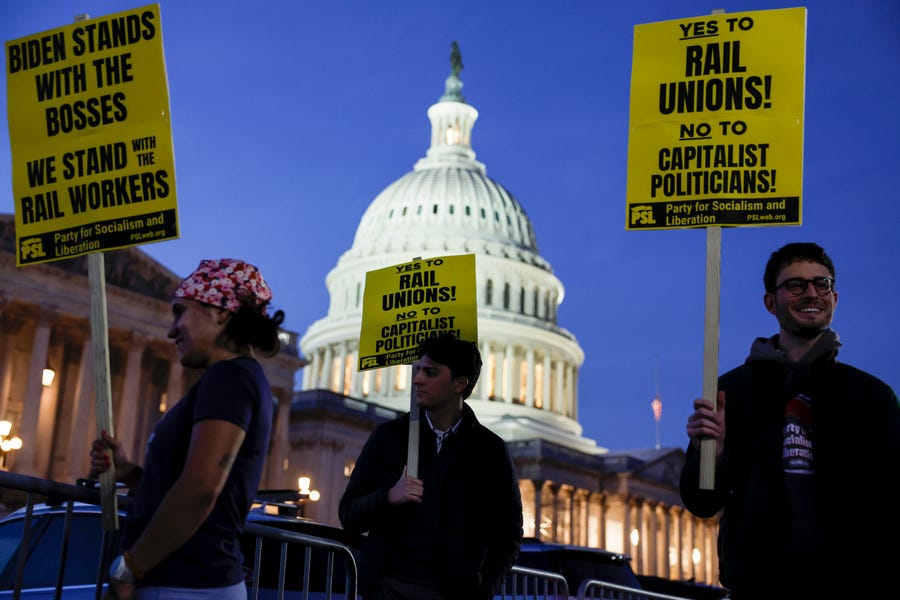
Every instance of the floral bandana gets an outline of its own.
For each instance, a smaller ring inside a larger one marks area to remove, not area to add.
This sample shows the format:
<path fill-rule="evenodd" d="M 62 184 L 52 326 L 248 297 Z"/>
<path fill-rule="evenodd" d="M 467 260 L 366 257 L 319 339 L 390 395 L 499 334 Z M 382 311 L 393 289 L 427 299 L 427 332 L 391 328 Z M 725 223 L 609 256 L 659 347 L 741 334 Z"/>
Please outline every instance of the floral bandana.
<path fill-rule="evenodd" d="M 192 299 L 236 314 L 243 299 L 248 299 L 265 312 L 265 307 L 272 298 L 272 292 L 255 266 L 240 260 L 225 258 L 216 260 L 202 260 L 193 273 L 183 280 L 172 297 Z"/>

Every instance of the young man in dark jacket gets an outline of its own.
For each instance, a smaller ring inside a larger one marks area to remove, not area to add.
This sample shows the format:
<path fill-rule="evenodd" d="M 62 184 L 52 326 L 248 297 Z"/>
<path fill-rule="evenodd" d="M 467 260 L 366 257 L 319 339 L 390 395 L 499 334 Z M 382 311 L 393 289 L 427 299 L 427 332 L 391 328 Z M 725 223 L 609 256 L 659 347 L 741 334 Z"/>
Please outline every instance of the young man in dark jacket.
<path fill-rule="evenodd" d="M 472 409 L 463 401 L 470 396 L 479 376 L 482 362 L 476 344 L 448 335 L 426 339 L 419 347 L 420 360 L 415 364 L 412 382 L 420 412 L 418 473 L 414 477 L 407 473 L 409 413 L 382 425 L 373 432 L 361 452 L 340 503 L 339 515 L 345 530 L 368 534 L 359 565 L 361 595 L 370 600 L 491 600 L 518 557 L 522 541 L 522 505 L 514 465 L 502 439 L 478 422 Z"/>
<path fill-rule="evenodd" d="M 779 320 L 780 332 L 769 338 L 756 338 L 745 363 L 720 377 L 715 411 L 709 399 L 696 399 L 686 427 L 690 442 L 681 478 L 681 496 L 689 512 L 708 519 L 722 510 L 719 533 L 719 576 L 734 600 L 758 599 L 873 598 L 896 587 L 894 574 L 900 528 L 900 515 L 894 503 L 897 475 L 900 471 L 900 406 L 893 390 L 874 376 L 836 360 L 840 341 L 830 326 L 837 303 L 834 264 L 821 247 L 813 243 L 790 243 L 772 254 L 764 272 L 764 307 Z M 700 441 L 706 437 L 716 440 L 715 489 L 699 489 Z"/>

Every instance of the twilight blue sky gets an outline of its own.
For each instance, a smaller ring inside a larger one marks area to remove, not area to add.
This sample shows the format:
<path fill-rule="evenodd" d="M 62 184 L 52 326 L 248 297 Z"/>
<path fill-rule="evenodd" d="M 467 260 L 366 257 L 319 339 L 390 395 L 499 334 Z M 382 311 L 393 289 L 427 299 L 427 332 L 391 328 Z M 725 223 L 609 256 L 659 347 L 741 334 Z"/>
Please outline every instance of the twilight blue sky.
<path fill-rule="evenodd" d="M 479 112 L 471 146 L 489 174 L 515 196 L 535 225 L 538 247 L 566 288 L 558 323 L 575 334 L 586 355 L 579 379 L 579 419 L 588 437 L 613 450 L 654 446 L 657 433 L 650 406 L 657 383 L 663 403 L 661 438 L 663 446 L 684 446 L 684 422 L 702 385 L 706 234 L 704 230 L 624 231 L 632 41 L 634 25 L 709 14 L 719 7 L 730 13 L 805 5 L 761 0 L 703 2 L 683 0 L 439 1 L 182 1 L 160 0 L 172 117 L 181 239 L 141 246 L 173 272 L 186 275 L 203 258 L 237 256 L 258 264 L 275 292 L 275 303 L 288 312 L 287 327 L 302 333 L 326 312 L 328 300 L 324 279 L 353 239 L 361 215 L 378 193 L 409 170 L 428 148 L 431 130 L 425 111 L 443 94 L 451 42 L 457 39 L 462 53 L 464 96 Z M 840 297 L 834 327 L 845 343 L 839 358 L 879 376 L 900 391 L 897 341 L 900 325 L 895 306 L 900 290 L 900 212 L 897 188 L 900 90 L 900 4 L 895 0 L 811 0 L 807 6 L 807 58 L 802 226 L 724 229 L 722 239 L 719 372 L 742 362 L 754 337 L 774 334 L 777 324 L 762 306 L 762 270 L 771 251 L 789 241 L 817 241 L 835 259 Z M 151 4 L 137 0 L 0 0 L 0 39 L 4 42 L 71 23 L 77 13 L 98 17 Z M 0 143 L 0 213 L 13 213 L 8 134 L 4 126 Z M 0 112 L 6 114 L 6 78 L 0 79 Z"/>

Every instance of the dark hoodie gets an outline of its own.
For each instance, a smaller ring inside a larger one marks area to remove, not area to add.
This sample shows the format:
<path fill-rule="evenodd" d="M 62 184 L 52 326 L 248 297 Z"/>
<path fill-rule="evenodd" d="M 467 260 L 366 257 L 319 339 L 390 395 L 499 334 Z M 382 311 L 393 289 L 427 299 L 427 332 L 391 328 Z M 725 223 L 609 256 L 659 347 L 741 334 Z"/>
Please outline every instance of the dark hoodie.
<path fill-rule="evenodd" d="M 720 513 L 719 549 L 720 583 L 732 589 L 735 598 L 814 598 L 847 582 L 859 598 L 860 585 L 887 586 L 895 552 L 875 552 L 879 540 L 895 545 L 900 537 L 900 515 L 890 500 L 900 466 L 900 405 L 893 390 L 882 381 L 858 369 L 836 361 L 840 341 L 829 328 L 802 359 L 795 364 L 778 349 L 778 336 L 754 340 L 747 362 L 719 377 L 719 389 L 726 392 L 726 439 L 723 455 L 716 467 L 714 490 L 699 490 L 699 451 L 688 445 L 681 481 L 681 496 L 688 511 L 704 519 Z M 868 579 L 860 583 L 857 574 L 848 581 L 850 563 Z M 792 437 L 786 448 L 785 435 Z"/>

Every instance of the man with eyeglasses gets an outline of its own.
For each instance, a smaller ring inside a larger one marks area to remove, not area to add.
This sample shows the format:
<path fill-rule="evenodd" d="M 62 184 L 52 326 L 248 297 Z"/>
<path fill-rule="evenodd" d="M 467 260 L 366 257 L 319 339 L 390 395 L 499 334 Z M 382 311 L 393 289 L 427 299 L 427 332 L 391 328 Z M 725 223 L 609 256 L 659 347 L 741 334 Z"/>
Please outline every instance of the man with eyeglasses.
<path fill-rule="evenodd" d="M 872 375 L 836 360 L 841 342 L 830 327 L 838 301 L 834 264 L 822 248 L 814 243 L 790 243 L 771 254 L 764 273 L 764 306 L 779 321 L 779 334 L 755 339 L 745 363 L 719 377 L 716 407 L 707 399 L 696 399 L 686 427 L 690 439 L 680 482 L 681 498 L 689 512 L 704 519 L 719 515 L 719 581 L 731 591 L 731 599 L 873 598 L 896 587 L 894 572 L 900 537 L 900 512 L 897 508 L 895 489 L 900 469 L 900 405 L 893 389 Z M 716 441 L 715 485 L 713 490 L 699 488 L 701 439 Z"/>

